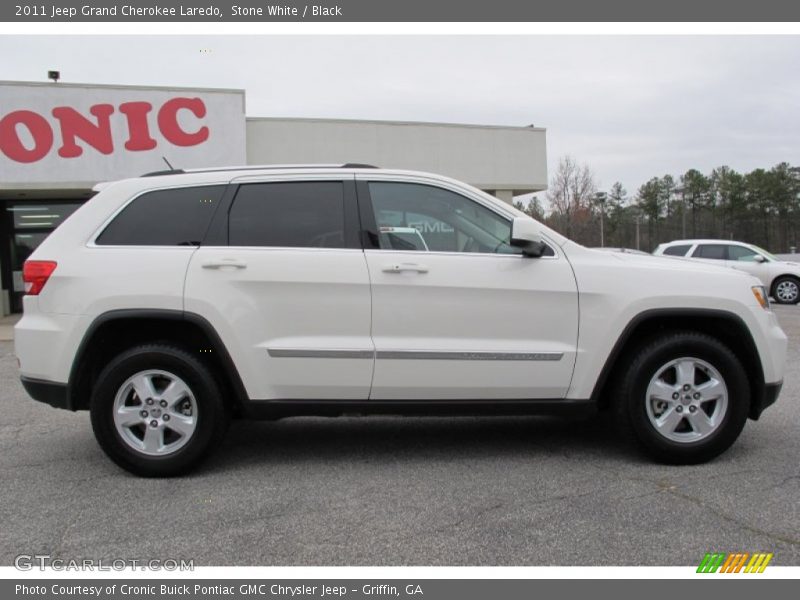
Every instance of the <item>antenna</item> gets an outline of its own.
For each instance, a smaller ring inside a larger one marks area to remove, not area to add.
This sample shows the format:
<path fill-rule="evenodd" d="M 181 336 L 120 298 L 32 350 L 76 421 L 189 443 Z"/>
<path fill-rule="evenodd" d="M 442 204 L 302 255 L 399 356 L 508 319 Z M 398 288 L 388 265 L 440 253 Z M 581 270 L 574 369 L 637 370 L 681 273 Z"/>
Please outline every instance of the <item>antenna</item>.
<path fill-rule="evenodd" d="M 170 163 L 165 156 L 162 156 L 163 161 L 164 161 L 169 168 L 169 169 L 174 171 L 175 170 L 173 166 Z"/>

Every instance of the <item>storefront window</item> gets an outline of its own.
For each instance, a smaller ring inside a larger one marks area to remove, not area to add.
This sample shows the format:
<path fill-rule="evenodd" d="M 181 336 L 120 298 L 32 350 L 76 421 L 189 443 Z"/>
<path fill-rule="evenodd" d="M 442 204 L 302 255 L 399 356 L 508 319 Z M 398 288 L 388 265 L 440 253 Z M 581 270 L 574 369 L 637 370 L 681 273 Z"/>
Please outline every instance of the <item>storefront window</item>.
<path fill-rule="evenodd" d="M 14 313 L 22 310 L 22 297 L 25 293 L 22 278 L 22 267 L 25 261 L 50 233 L 81 205 L 80 203 L 51 201 L 43 202 L 7 202 L 5 208 L 8 218 L 4 220 L 10 230 L 1 233 L 5 244 L 9 244 L 9 265 L 3 264 L 4 269 L 9 268 L 10 277 L 4 274 L 4 281 L 10 281 L 11 297 L 11 308 Z"/>
<path fill-rule="evenodd" d="M 15 230 L 46 229 L 52 231 L 81 205 L 76 203 L 49 203 L 45 205 L 29 203 L 16 203 L 7 205 L 7 210 L 13 214 L 13 226 Z"/>

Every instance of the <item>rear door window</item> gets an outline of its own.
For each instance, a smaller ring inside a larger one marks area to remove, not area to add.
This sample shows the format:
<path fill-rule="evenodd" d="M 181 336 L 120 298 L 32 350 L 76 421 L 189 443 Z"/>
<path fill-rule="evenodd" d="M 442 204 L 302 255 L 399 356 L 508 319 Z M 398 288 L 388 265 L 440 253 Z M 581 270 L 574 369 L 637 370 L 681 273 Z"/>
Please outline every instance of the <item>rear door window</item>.
<path fill-rule="evenodd" d="M 234 246 L 335 248 L 345 248 L 344 184 L 340 181 L 305 181 L 301 182 L 274 182 L 242 185 L 239 189 L 229 212 L 229 245 Z"/>
<path fill-rule="evenodd" d="M 727 256 L 726 245 L 722 244 L 700 244 L 694 252 L 692 257 L 699 258 L 722 260 L 726 260 Z"/>

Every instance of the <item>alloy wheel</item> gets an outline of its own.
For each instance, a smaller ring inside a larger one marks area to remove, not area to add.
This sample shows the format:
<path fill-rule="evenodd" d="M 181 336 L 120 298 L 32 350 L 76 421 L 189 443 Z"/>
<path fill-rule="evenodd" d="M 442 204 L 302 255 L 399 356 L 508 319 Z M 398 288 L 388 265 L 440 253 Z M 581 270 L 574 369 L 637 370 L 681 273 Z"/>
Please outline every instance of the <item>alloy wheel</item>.
<path fill-rule="evenodd" d="M 178 375 L 162 370 L 145 370 L 137 373 L 127 379 L 120 387 L 115 397 L 113 408 L 113 420 L 117 431 L 126 445 L 137 452 L 151 456 L 165 456 L 177 451 L 188 443 L 196 429 L 198 414 L 197 402 L 189 386 Z"/>
<path fill-rule="evenodd" d="M 662 365 L 651 379 L 646 392 L 646 410 L 649 421 L 657 433 L 672 441 L 682 443 L 693 443 L 709 437 L 718 430 L 726 415 L 729 403 L 729 395 L 724 379 L 716 368 L 706 361 L 692 357 L 682 357 Z"/>
<path fill-rule="evenodd" d="M 792 303 L 796 301 L 800 292 L 800 288 L 797 282 L 788 279 L 780 282 L 775 289 L 775 294 L 778 300 L 785 303 Z"/>

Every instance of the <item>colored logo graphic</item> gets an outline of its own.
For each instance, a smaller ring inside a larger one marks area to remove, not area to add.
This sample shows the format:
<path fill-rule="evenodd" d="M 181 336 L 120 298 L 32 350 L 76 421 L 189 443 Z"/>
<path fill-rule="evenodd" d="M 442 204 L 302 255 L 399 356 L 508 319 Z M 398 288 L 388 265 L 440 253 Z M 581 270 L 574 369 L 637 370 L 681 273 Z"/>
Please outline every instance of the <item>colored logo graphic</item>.
<path fill-rule="evenodd" d="M 773 557 L 773 553 L 706 553 L 703 559 L 697 569 L 696 573 L 763 573 Z"/>

